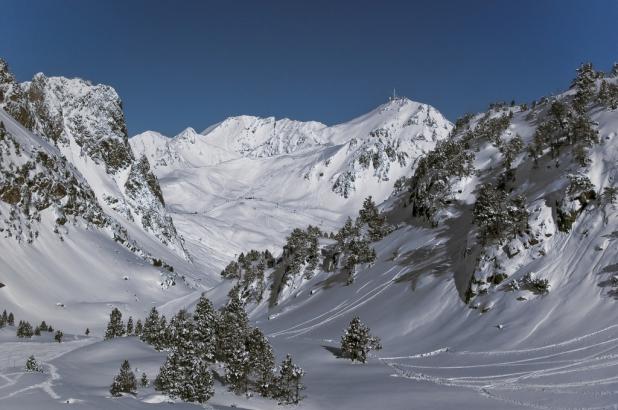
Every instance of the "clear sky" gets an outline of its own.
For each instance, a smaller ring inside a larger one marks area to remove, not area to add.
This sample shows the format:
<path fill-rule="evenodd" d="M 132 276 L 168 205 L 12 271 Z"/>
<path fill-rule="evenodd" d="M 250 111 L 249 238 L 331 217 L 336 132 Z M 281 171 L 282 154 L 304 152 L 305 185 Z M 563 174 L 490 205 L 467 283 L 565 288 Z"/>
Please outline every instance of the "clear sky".
<path fill-rule="evenodd" d="M 483 111 L 490 102 L 500 100 L 528 101 L 567 87 L 577 65 L 590 60 L 598 68 L 607 70 L 618 57 L 618 1 L 588 0 L 389 1 L 283 0 L 156 1 L 106 0 L 3 0 L 0 4 L 0 56 L 6 59 L 21 82 L 40 71 L 50 75 L 76 76 L 114 86 L 123 99 L 130 135 L 152 128 L 171 136 L 190 125 L 199 131 L 232 115 L 246 114 L 321 121 L 330 124 L 342 122 L 366 112 L 385 101 L 394 88 L 411 99 L 432 104 L 452 120 L 466 112 Z"/>

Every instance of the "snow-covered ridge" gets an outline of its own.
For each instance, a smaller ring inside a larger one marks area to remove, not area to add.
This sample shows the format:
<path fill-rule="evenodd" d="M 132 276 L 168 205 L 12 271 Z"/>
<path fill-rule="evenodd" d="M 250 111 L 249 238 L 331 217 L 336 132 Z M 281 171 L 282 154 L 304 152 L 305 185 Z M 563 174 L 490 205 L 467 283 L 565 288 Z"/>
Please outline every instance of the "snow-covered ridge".
<path fill-rule="evenodd" d="M 98 203 L 109 213 L 113 214 L 128 226 L 133 226 L 146 232 L 179 254 L 187 257 L 181 238 L 177 233 L 173 222 L 166 212 L 163 199 L 157 179 L 151 171 L 147 160 L 136 158 L 129 144 L 121 100 L 113 88 L 105 85 L 94 85 L 80 78 L 48 77 L 41 73 L 35 75 L 32 81 L 18 85 L 5 62 L 0 61 L 0 90 L 3 90 L 0 105 L 24 126 L 56 146 L 67 160 L 78 169 L 94 192 Z"/>
<path fill-rule="evenodd" d="M 312 224 L 327 230 L 336 229 L 348 216 L 356 213 L 367 196 L 371 195 L 379 203 L 390 195 L 397 180 L 412 173 L 418 157 L 431 149 L 451 131 L 453 125 L 433 107 L 403 98 L 396 98 L 388 101 L 370 112 L 343 124 L 329 126 L 319 123 L 247 116 L 229 118 L 204 130 L 200 135 L 190 127 L 171 139 L 150 130 L 128 140 L 136 154 L 147 157 L 160 181 L 167 204 L 179 229 L 187 240 L 192 254 L 205 254 L 202 259 L 217 272 L 238 253 L 264 242 L 275 249 L 283 243 L 286 234 L 296 227 Z M 220 238 L 227 238 L 227 244 L 223 245 Z"/>

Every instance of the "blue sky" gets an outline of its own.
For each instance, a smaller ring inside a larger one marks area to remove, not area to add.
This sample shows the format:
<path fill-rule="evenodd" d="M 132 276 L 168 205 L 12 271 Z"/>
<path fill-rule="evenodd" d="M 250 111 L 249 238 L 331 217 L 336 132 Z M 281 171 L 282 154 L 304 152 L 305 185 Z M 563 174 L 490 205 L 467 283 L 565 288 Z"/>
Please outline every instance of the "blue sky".
<path fill-rule="evenodd" d="M 219 1 L 5 0 L 0 6 L 0 56 L 6 59 L 21 82 L 40 71 L 50 75 L 76 76 L 114 86 L 123 99 L 130 135 L 149 129 L 173 135 L 189 125 L 200 130 L 231 115 L 247 114 L 321 121 L 330 124 L 346 121 L 383 103 L 394 88 L 411 99 L 432 104 L 452 120 L 466 112 L 483 111 L 490 101 L 503 100 L 528 101 L 567 87 L 579 63 L 589 60 L 600 69 L 609 69 L 618 58 L 618 1 L 523 0 L 519 1 L 332 1 L 313 0 L 259 1 L 224 0 Z"/>

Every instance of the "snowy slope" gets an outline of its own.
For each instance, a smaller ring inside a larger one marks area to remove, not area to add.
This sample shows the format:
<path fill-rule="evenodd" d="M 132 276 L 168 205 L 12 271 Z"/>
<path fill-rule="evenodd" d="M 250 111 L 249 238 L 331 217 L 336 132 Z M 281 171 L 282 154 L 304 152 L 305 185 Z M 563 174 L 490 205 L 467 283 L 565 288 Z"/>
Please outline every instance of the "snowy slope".
<path fill-rule="evenodd" d="M 64 159 L 60 151 L 43 139 L 26 130 L 0 108 L 0 122 L 4 127 L 0 132 L 0 200 L 0 229 L 2 236 L 0 243 L 0 289 L 2 308 L 13 311 L 17 317 L 36 322 L 47 318 L 59 328 L 78 333 L 88 327 L 98 333 L 111 306 L 120 306 L 141 316 L 151 303 L 158 304 L 193 291 L 164 266 L 153 267 L 153 254 L 167 263 L 175 264 L 180 272 L 192 272 L 191 267 L 179 256 L 140 230 L 129 232 L 100 206 L 86 178 L 73 166 Z"/>
<path fill-rule="evenodd" d="M 328 127 L 319 123 L 244 116 L 229 118 L 197 135 L 191 128 L 168 140 L 156 132 L 146 132 L 130 139 L 130 143 L 137 155 L 145 155 L 153 165 L 176 225 L 185 238 L 191 254 L 214 271 L 221 269 L 235 254 L 265 245 L 274 249 L 281 246 L 286 235 L 294 228 L 311 224 L 332 231 L 349 215 L 356 213 L 363 200 L 371 194 L 379 203 L 389 196 L 396 180 L 411 173 L 418 156 L 432 148 L 438 140 L 445 138 L 453 125 L 432 107 L 399 97 L 384 104 L 369 113 L 346 123 Z"/>

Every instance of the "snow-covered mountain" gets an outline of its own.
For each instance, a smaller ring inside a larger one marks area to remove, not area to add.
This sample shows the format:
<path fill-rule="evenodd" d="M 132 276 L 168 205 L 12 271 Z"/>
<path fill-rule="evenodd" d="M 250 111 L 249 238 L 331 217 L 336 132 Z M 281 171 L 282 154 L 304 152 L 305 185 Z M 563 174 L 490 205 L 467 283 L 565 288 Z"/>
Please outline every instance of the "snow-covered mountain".
<path fill-rule="evenodd" d="M 4 61 L 0 61 L 0 88 L 4 96 L 0 100 L 0 106 L 4 108 L 25 127 L 58 147 L 64 157 L 80 171 L 94 192 L 97 200 L 104 209 L 122 219 L 129 229 L 140 229 L 150 234 L 183 257 L 187 257 L 180 237 L 177 233 L 172 220 L 165 211 L 164 200 L 156 177 L 151 173 L 148 160 L 135 157 L 129 144 L 121 101 L 114 89 L 104 85 L 93 85 L 81 79 L 69 79 L 62 77 L 47 77 L 39 73 L 29 82 L 18 85 Z"/>
<path fill-rule="evenodd" d="M 6 328 L 0 331 L 0 364 L 8 357 L 21 363 L 33 351 L 46 362 L 50 373 L 30 376 L 9 363 L 0 370 L 0 403 L 10 408 L 64 407 L 67 402 L 103 410 L 112 403 L 138 409 L 168 407 L 167 398 L 146 387 L 136 397 L 108 398 L 109 383 L 124 358 L 154 377 L 165 357 L 133 337 L 101 342 L 105 311 L 117 305 L 124 314 L 142 318 L 153 304 L 169 317 L 180 309 L 193 309 L 202 291 L 218 306 L 231 295 L 245 301 L 252 323 L 263 330 L 279 359 L 287 352 L 307 371 L 302 382 L 308 387 L 299 408 L 406 409 L 410 408 L 541 409 L 613 409 L 617 401 L 618 329 L 614 314 L 618 284 L 618 68 L 608 75 L 582 65 L 570 90 L 527 105 L 492 104 L 487 112 L 462 117 L 453 126 L 433 108 L 399 97 L 352 121 L 335 126 L 251 117 L 230 118 L 199 133 L 189 128 L 172 139 L 150 131 L 129 140 L 131 154 L 106 157 L 96 145 L 110 137 L 123 153 L 126 139 L 109 128 L 84 142 L 69 130 L 81 120 L 62 121 L 63 131 L 54 134 L 54 121 L 38 122 L 54 114 L 33 114 L 32 83 L 19 86 L 0 70 L 0 118 L 6 127 L 0 139 L 0 209 L 1 215 L 0 294 L 19 319 L 49 320 L 76 334 L 89 325 L 95 336 L 59 344 L 16 341 Z M 160 205 L 186 240 L 190 261 L 159 237 L 108 204 L 101 193 L 125 189 L 135 167 Z M 359 366 L 342 357 L 338 341 L 353 316 L 359 316 L 382 341 L 383 350 L 371 352 L 368 363 Z M 274 400 L 232 394 L 219 379 L 210 404 L 219 408 L 274 408 Z M 80 377 L 77 366 L 91 366 L 101 373 Z M 157 258 L 161 255 L 181 274 L 173 277 Z M 46 111 L 53 113 L 55 92 L 47 91 Z M 166 289 L 164 279 L 180 280 Z M 91 116 L 116 118 L 112 108 L 107 114 Z M 211 366 L 221 373 L 227 372 L 220 363 Z M 366 200 L 371 195 L 382 214 Z M 216 278 L 224 265 L 226 279 Z M 28 132 L 20 123 L 46 137 Z"/>
<path fill-rule="evenodd" d="M 244 116 L 230 118 L 206 129 L 200 135 L 190 128 L 170 139 L 150 130 L 128 140 L 136 153 L 147 157 L 160 181 L 168 206 L 193 255 L 202 255 L 206 265 L 218 271 L 236 254 L 264 244 L 274 249 L 282 245 L 286 234 L 296 227 L 312 224 L 332 231 L 348 216 L 357 212 L 365 198 L 370 195 L 380 202 L 388 197 L 399 178 L 410 175 L 419 156 L 433 148 L 438 141 L 446 138 L 453 125 L 432 107 L 402 98 L 395 98 L 368 113 L 349 122 L 329 127 L 319 123 Z"/>

